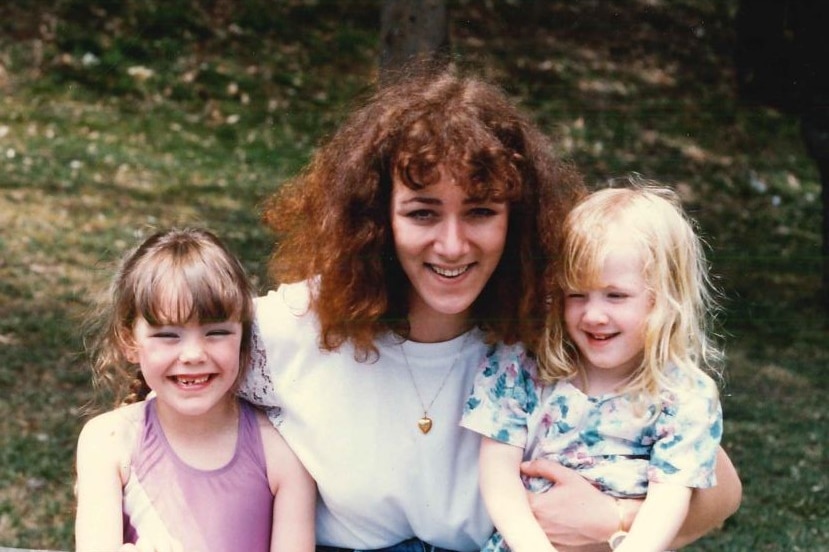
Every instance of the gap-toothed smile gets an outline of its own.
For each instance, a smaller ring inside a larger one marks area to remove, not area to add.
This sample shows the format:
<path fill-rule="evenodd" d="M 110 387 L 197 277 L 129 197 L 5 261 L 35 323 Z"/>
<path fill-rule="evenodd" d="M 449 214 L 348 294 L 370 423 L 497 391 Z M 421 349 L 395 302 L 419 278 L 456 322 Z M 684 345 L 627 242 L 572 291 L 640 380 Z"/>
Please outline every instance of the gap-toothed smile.
<path fill-rule="evenodd" d="M 172 376 L 172 378 L 178 383 L 185 386 L 197 385 L 205 383 L 211 378 L 211 375 L 194 376 L 194 377 L 183 376 Z"/>

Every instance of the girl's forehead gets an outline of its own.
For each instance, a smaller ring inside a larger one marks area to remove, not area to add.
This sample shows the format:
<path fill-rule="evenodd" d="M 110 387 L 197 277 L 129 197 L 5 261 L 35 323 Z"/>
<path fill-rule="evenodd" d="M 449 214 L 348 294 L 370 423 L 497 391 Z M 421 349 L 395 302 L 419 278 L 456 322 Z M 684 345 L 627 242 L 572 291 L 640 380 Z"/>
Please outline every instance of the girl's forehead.
<path fill-rule="evenodd" d="M 602 264 L 602 272 L 606 274 L 611 274 L 631 276 L 640 276 L 643 274 L 645 265 L 641 249 L 629 247 L 625 249 L 613 249 L 609 250 Z"/>
<path fill-rule="evenodd" d="M 615 270 L 623 266 L 627 269 L 643 272 L 646 262 L 646 251 L 642 244 L 621 228 L 615 228 L 609 226 L 595 231 L 586 231 L 579 234 L 580 236 L 569 251 L 573 252 L 573 257 L 564 262 L 568 267 L 568 279 L 582 285 L 590 283 L 595 284 L 607 270 L 611 269 Z"/>
<path fill-rule="evenodd" d="M 184 324 L 195 317 L 192 296 L 186 295 L 176 295 L 169 293 L 154 297 L 145 302 L 140 302 L 137 306 L 137 317 L 143 318 L 152 324 Z"/>

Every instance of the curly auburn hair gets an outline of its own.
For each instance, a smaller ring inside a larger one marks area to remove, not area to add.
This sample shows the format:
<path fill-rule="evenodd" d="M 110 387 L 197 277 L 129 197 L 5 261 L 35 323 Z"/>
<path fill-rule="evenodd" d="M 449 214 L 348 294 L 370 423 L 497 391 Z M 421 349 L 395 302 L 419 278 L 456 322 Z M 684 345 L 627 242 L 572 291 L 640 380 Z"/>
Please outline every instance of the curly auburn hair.
<path fill-rule="evenodd" d="M 304 171 L 281 186 L 265 205 L 263 219 L 280 240 L 271 260 L 270 274 L 277 283 L 315 278 L 311 306 L 321 325 L 320 347 L 332 351 L 350 339 L 359 355 L 366 357 L 376 352 L 373 342 L 379 332 L 393 329 L 406 336 L 408 292 L 411 286 L 396 258 L 390 220 L 391 191 L 394 178 L 417 190 L 439 181 L 441 169 L 453 176 L 471 198 L 506 202 L 510 205 L 506 246 L 499 264 L 472 309 L 473 322 L 485 331 L 488 341 L 536 343 L 543 326 L 550 260 L 557 255 L 561 221 L 585 191 L 581 177 L 573 168 L 554 157 L 552 144 L 500 89 L 477 78 L 459 75 L 455 69 L 419 70 L 403 72 L 393 82 L 386 82 L 363 105 L 354 111 L 334 135 L 319 148 Z"/>

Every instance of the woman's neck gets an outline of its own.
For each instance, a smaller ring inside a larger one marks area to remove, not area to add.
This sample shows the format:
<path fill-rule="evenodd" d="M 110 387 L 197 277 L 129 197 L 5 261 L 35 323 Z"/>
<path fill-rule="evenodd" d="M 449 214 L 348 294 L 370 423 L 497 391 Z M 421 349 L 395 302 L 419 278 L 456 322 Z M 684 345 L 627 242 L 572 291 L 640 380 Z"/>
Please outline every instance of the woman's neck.
<path fill-rule="evenodd" d="M 409 333 L 407 338 L 412 341 L 426 343 L 435 343 L 448 341 L 463 334 L 473 326 L 468 312 L 450 315 L 438 315 L 433 312 L 418 312 L 414 309 L 409 315 Z"/>

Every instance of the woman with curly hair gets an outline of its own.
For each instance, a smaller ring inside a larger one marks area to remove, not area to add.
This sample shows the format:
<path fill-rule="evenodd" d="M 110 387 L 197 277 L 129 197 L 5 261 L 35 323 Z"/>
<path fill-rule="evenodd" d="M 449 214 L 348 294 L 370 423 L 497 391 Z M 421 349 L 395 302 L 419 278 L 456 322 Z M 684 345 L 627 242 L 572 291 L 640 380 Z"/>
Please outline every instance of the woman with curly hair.
<path fill-rule="evenodd" d="M 563 219 L 585 190 L 579 174 L 555 157 L 551 143 L 499 88 L 451 70 L 406 72 L 377 91 L 320 147 L 304 171 L 277 191 L 265 208 L 264 219 L 280 239 L 271 263 L 271 275 L 282 285 L 257 301 L 252 366 L 240 391 L 248 400 L 271 409 L 268 415 L 318 484 L 317 550 L 477 550 L 493 531 L 478 489 L 478 436 L 458 425 L 478 365 L 494 344 L 523 342 L 531 351 L 541 339 Z M 567 545 L 602 543 L 620 524 L 615 503 L 574 474 L 552 463 L 525 466 L 526 471 L 557 480 L 552 491 L 533 498 L 536 514 L 554 542 Z M 721 485 L 693 503 L 684 535 L 690 541 L 722 522 L 739 504 L 741 484 L 723 453 Z M 625 505 L 626 515 L 635 516 L 637 501 Z"/>

